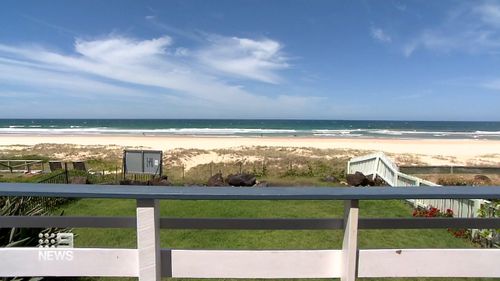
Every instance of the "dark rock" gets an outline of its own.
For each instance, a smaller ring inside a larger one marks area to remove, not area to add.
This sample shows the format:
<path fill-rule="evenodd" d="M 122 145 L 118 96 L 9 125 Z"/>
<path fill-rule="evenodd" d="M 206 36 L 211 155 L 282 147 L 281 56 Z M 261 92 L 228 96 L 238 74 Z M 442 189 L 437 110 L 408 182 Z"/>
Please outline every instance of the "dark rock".
<path fill-rule="evenodd" d="M 256 179 L 255 175 L 251 174 L 243 173 L 242 174 L 230 175 L 227 178 L 227 183 L 232 186 L 254 186 L 256 183 Z"/>
<path fill-rule="evenodd" d="M 70 180 L 70 184 L 89 184 L 89 182 L 87 178 L 88 177 L 80 176 L 74 176 L 76 177 L 71 177 Z"/>
<path fill-rule="evenodd" d="M 355 174 L 348 174 L 346 178 L 347 183 L 351 186 L 366 186 L 369 184 L 369 180 L 364 174 L 360 172 L 356 172 Z"/>
<path fill-rule="evenodd" d="M 474 177 L 474 184 L 483 185 L 488 185 L 492 183 L 492 181 L 488 176 L 482 175 L 477 175 L 475 176 Z"/>
<path fill-rule="evenodd" d="M 253 186 L 256 187 L 267 187 L 269 186 L 268 182 L 264 181 L 260 182 L 255 182 L 257 183 Z"/>
<path fill-rule="evenodd" d="M 222 175 L 222 173 L 218 173 L 210 177 L 207 183 L 208 186 L 225 186 L 226 184 Z"/>
<path fill-rule="evenodd" d="M 383 179 L 377 176 L 375 180 L 374 181 L 374 186 L 389 186 Z"/>
<path fill-rule="evenodd" d="M 159 178 L 155 178 L 151 180 L 148 181 L 148 185 L 155 186 L 169 186 L 170 184 L 170 183 L 167 176 L 162 176 Z"/>
<path fill-rule="evenodd" d="M 376 183 L 372 176 L 367 176 L 366 178 L 367 184 L 365 185 L 362 186 L 376 186 Z"/>
<path fill-rule="evenodd" d="M 322 179 L 322 181 L 326 182 L 335 183 L 340 182 L 339 179 L 332 175 L 328 176 L 327 176 Z"/>

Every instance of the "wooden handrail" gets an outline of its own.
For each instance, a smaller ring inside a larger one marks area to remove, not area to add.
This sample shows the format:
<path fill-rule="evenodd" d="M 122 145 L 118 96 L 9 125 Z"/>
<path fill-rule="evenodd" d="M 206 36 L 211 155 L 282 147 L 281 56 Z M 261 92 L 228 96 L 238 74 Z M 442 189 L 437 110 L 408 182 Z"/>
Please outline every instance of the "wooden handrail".
<path fill-rule="evenodd" d="M 0 183 L 0 196 L 62 197 L 67 198 L 111 198 L 134 199 L 161 199 L 184 200 L 379 200 L 402 199 L 500 199 L 500 186 L 476 187 L 450 186 L 444 187 L 440 186 L 421 188 L 423 187 L 355 187 L 345 188 L 337 187 L 333 188 L 301 187 L 279 187 L 267 188 L 245 187 L 195 187 L 173 186 L 166 187 L 152 186 L 136 186 L 130 185 L 126 186 L 108 185 L 85 185 L 69 184 L 65 185 L 49 184 L 42 185 L 30 183 Z"/>

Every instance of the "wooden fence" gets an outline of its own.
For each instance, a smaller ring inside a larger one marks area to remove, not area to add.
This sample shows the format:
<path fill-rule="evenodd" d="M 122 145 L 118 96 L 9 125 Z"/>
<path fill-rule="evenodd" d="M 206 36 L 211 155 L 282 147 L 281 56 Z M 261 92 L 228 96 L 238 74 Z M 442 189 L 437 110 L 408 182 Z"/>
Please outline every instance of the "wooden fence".
<path fill-rule="evenodd" d="M 362 172 L 364 174 L 382 178 L 388 185 L 393 186 L 439 186 L 438 184 L 413 176 L 400 172 L 398 166 L 386 156 L 382 152 L 354 158 L 348 162 L 348 173 Z M 450 209 L 454 211 L 454 216 L 463 218 L 470 217 L 477 217 L 479 209 L 484 205 L 491 206 L 491 201 L 479 199 L 408 199 L 407 201 L 417 207 L 427 208 L 432 206 L 444 211 Z"/>
<path fill-rule="evenodd" d="M 44 171 L 44 164 L 43 160 L 16 160 L 0 159 L 0 172 L 19 173 L 38 173 Z"/>
<path fill-rule="evenodd" d="M 500 174 L 500 167 L 493 167 L 459 166 L 400 166 L 400 171 L 409 174 L 496 174 Z"/>

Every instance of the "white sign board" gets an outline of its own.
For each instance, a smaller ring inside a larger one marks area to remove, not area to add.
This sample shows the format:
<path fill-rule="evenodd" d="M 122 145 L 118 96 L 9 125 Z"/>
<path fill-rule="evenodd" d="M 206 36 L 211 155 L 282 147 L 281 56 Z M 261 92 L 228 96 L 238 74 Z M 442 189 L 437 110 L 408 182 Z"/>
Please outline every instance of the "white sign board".
<path fill-rule="evenodd" d="M 125 174 L 137 174 L 162 175 L 162 151 L 144 150 L 124 150 L 124 157 L 123 161 L 124 169 Z"/>

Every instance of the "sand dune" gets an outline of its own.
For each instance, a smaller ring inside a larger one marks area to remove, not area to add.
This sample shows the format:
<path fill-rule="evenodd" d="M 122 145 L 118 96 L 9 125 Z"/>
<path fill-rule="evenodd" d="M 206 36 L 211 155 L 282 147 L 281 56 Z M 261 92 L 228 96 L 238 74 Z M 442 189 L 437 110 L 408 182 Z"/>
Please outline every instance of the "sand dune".
<path fill-rule="evenodd" d="M 403 139 L 365 139 L 294 137 L 231 137 L 147 136 L 101 135 L 84 136 L 64 135 L 51 136 L 43 135 L 38 136 L 32 135 L 0 135 L 0 146 L 25 145 L 32 145 L 44 143 L 88 145 L 111 145 L 141 147 L 166 151 L 179 148 L 190 149 L 194 148 L 208 150 L 237 148 L 255 146 L 278 147 L 306 147 L 322 149 L 339 149 L 381 151 L 397 155 L 418 155 L 421 161 L 431 164 L 461 164 L 496 165 L 500 164 L 500 141 L 485 140 Z"/>

